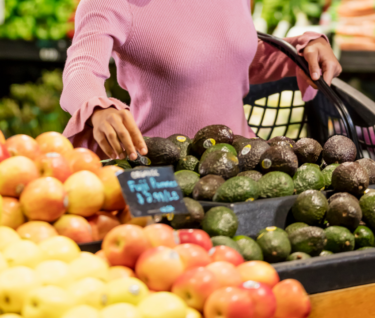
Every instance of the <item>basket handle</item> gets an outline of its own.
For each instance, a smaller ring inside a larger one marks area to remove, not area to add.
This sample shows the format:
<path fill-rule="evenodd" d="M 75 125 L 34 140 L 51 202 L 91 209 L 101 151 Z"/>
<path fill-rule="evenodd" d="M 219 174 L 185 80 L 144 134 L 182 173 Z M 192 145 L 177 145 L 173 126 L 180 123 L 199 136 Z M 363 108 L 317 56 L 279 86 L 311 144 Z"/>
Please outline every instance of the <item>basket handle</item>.
<path fill-rule="evenodd" d="M 357 149 L 357 157 L 363 157 L 361 148 L 359 143 L 358 138 L 354 124 L 350 115 L 346 107 L 339 97 L 321 77 L 318 81 L 313 81 L 317 86 L 318 88 L 335 107 L 337 110 L 343 121 L 344 126 L 349 138 L 353 141 Z M 261 32 L 257 32 L 258 36 L 262 41 L 271 45 L 279 50 L 290 58 L 298 67 L 302 69 L 309 78 L 311 78 L 307 61 L 302 57 L 298 53 L 295 47 L 290 44 L 282 39 Z"/>

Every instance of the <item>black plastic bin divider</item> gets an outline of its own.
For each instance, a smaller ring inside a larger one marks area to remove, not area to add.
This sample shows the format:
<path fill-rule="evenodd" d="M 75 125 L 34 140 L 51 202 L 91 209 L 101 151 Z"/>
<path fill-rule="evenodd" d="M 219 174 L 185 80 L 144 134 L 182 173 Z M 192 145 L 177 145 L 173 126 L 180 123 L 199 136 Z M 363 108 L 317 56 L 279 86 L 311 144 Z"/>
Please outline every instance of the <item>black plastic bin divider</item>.
<path fill-rule="evenodd" d="M 87 252 L 94 253 L 94 254 L 100 250 L 101 250 L 102 241 L 93 241 L 95 242 L 84 243 L 78 244 L 78 245 L 82 252 Z"/>

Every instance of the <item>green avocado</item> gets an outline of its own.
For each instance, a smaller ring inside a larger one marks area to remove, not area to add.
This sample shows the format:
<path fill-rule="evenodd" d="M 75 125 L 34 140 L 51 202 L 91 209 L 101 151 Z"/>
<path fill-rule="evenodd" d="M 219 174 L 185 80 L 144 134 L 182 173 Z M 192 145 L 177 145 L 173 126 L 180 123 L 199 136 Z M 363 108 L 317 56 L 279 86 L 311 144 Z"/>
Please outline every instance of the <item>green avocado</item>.
<path fill-rule="evenodd" d="M 240 171 L 239 166 L 239 162 L 237 157 L 231 153 L 227 152 L 216 151 L 207 155 L 203 162 L 200 163 L 199 168 L 199 173 L 204 176 L 211 174 L 222 176 L 224 179 L 228 179 L 237 175 Z"/>
<path fill-rule="evenodd" d="M 373 249 L 374 247 L 367 246 L 365 247 L 359 248 L 358 251 L 363 250 Z"/>
<path fill-rule="evenodd" d="M 242 252 L 240 246 L 232 239 L 226 236 L 215 236 L 211 238 L 211 241 L 214 247 L 217 246 L 223 246 L 221 245 L 227 246 L 235 250 L 242 255 L 241 252 Z"/>
<path fill-rule="evenodd" d="M 294 231 L 289 236 L 290 241 L 292 246 L 292 252 L 303 252 L 312 256 L 319 255 L 324 248 L 327 242 L 326 236 L 324 230 L 318 227 L 308 226 L 310 227 L 304 227 Z"/>
<path fill-rule="evenodd" d="M 360 206 L 363 214 L 363 220 L 366 224 L 368 226 L 373 230 L 375 230 L 375 191 L 367 191 L 369 192 L 364 195 L 363 195 L 359 201 Z"/>
<path fill-rule="evenodd" d="M 286 227 L 285 231 L 287 232 L 288 236 L 292 234 L 295 231 L 301 228 L 308 227 L 309 225 L 305 223 L 301 222 L 296 222 L 294 223 L 293 223 Z"/>
<path fill-rule="evenodd" d="M 260 167 L 263 173 L 266 173 L 274 171 L 278 171 L 286 173 L 293 177 L 297 170 L 298 166 L 298 161 L 297 157 L 293 151 L 292 148 L 283 146 L 273 146 L 268 149 L 261 155 L 260 160 Z"/>
<path fill-rule="evenodd" d="M 174 229 L 182 229 L 199 228 L 200 224 L 204 217 L 204 209 L 200 203 L 190 198 L 186 197 L 183 199 L 189 213 L 190 214 L 175 214 L 173 218 L 170 223 Z"/>
<path fill-rule="evenodd" d="M 298 142 L 297 140 L 294 150 L 298 158 L 298 160 L 300 164 L 309 163 L 316 163 L 318 160 L 320 156 L 323 149 L 319 143 L 315 140 L 310 138 L 301 138 Z"/>
<path fill-rule="evenodd" d="M 329 165 L 334 163 L 338 163 L 340 164 L 346 162 L 350 162 L 355 161 L 357 153 L 356 147 L 352 140 L 344 136 L 340 135 L 335 135 L 327 140 L 323 148 L 323 158 L 325 162 Z"/>
<path fill-rule="evenodd" d="M 274 263 L 283 261 L 290 255 L 291 251 L 291 245 L 289 240 L 286 234 L 279 231 L 267 231 L 269 232 L 264 232 L 257 237 L 257 242 L 262 250 L 264 258 L 267 262 Z"/>
<path fill-rule="evenodd" d="M 199 161 L 196 157 L 189 155 L 186 156 L 178 160 L 175 170 L 176 171 L 185 170 L 189 170 L 193 171 L 198 172 Z"/>
<path fill-rule="evenodd" d="M 361 226 L 356 227 L 358 228 L 353 232 L 355 239 L 355 248 L 358 249 L 364 247 L 374 247 L 374 239 L 375 241 L 374 235 L 370 228 L 361 225 Z"/>
<path fill-rule="evenodd" d="M 263 229 L 258 232 L 257 237 L 258 237 L 262 234 L 264 234 L 270 232 L 275 232 L 273 231 L 284 234 L 287 238 L 288 237 L 288 233 L 284 230 L 275 226 L 269 226 L 271 227 L 267 227 Z"/>
<path fill-rule="evenodd" d="M 350 251 L 354 250 L 355 244 L 355 237 L 347 228 L 339 226 L 331 226 L 324 230 L 327 238 L 327 243 L 325 249 L 334 253 L 338 253 L 343 252 Z"/>
<path fill-rule="evenodd" d="M 187 197 L 191 196 L 192 193 L 195 186 L 199 180 L 200 178 L 199 174 L 195 172 L 188 170 L 183 170 L 175 172 L 175 176 L 176 180 L 182 191 L 184 196 Z"/>
<path fill-rule="evenodd" d="M 231 145 L 230 144 L 220 143 L 221 144 L 217 144 L 209 148 L 205 151 L 201 157 L 200 162 L 203 162 L 208 155 L 213 152 L 218 151 L 224 152 L 231 153 L 235 156 L 237 156 L 237 152 L 235 148 Z"/>
<path fill-rule="evenodd" d="M 235 236 L 233 239 L 239 246 L 241 250 L 241 253 L 246 261 L 258 260 L 262 261 L 264 259 L 263 256 L 262 250 L 255 240 L 249 237 L 242 235 L 238 236 Z"/>
<path fill-rule="evenodd" d="M 322 172 L 324 179 L 325 188 L 327 189 L 330 187 L 331 187 L 332 180 L 332 176 L 333 172 L 339 165 L 340 164 L 332 164 L 330 165 L 329 165 L 325 168 L 322 171 Z"/>
<path fill-rule="evenodd" d="M 301 252 L 295 252 L 291 254 L 287 257 L 286 261 L 288 261 L 303 260 L 308 259 L 312 257 L 308 254 Z"/>
<path fill-rule="evenodd" d="M 294 184 L 292 178 L 287 174 L 283 172 L 278 172 L 277 171 L 268 173 L 261 178 L 258 182 L 260 189 L 260 197 L 265 198 L 272 198 L 277 197 L 288 196 L 293 195 L 294 191 Z"/>
<path fill-rule="evenodd" d="M 320 256 L 324 256 L 322 257 L 332 255 L 334 254 L 330 251 L 324 250 L 318 255 Z"/>
<path fill-rule="evenodd" d="M 182 134 L 174 134 L 170 136 L 167 139 L 174 143 L 180 150 L 180 158 L 183 158 L 187 156 L 189 152 L 190 146 L 192 141 L 191 140 L 189 137 Z"/>
<path fill-rule="evenodd" d="M 339 166 L 333 171 L 332 176 L 332 186 L 335 191 L 340 192 L 348 192 L 354 195 L 363 195 L 368 187 L 369 183 L 369 176 L 366 170 L 359 163 L 355 162 L 345 162 Z"/>
<path fill-rule="evenodd" d="M 153 137 L 145 140 L 146 145 L 148 149 L 147 157 L 150 161 L 150 165 L 154 166 L 167 165 L 172 165 L 177 162 L 180 158 L 180 149 L 174 143 L 169 140 L 165 138 L 157 137 Z"/>
<path fill-rule="evenodd" d="M 224 236 L 233 237 L 237 231 L 238 225 L 238 221 L 237 217 L 234 212 L 230 209 L 226 207 L 222 207 L 218 206 L 220 207 L 215 207 L 210 209 L 205 215 L 201 224 L 203 230 L 208 233 L 211 237 L 214 236 Z"/>
<path fill-rule="evenodd" d="M 259 181 L 260 179 L 263 175 L 259 172 L 255 170 L 250 170 L 248 171 L 244 171 L 238 174 L 237 176 L 243 176 L 248 177 L 254 180 L 255 181 Z"/>
<path fill-rule="evenodd" d="M 217 190 L 225 181 L 221 176 L 213 175 L 206 175 L 206 176 L 200 179 L 196 184 L 193 190 L 192 197 L 196 200 L 208 201 L 212 201 L 213 198 Z"/>
<path fill-rule="evenodd" d="M 298 168 L 293 178 L 296 191 L 297 195 L 307 190 L 316 190 L 321 191 L 325 189 L 323 173 L 320 170 L 310 166 L 305 165 Z"/>
<path fill-rule="evenodd" d="M 247 177 L 236 176 L 228 180 L 218 188 L 213 198 L 213 202 L 228 202 L 232 203 L 237 202 L 253 201 L 259 198 L 259 187 L 257 182 Z"/>

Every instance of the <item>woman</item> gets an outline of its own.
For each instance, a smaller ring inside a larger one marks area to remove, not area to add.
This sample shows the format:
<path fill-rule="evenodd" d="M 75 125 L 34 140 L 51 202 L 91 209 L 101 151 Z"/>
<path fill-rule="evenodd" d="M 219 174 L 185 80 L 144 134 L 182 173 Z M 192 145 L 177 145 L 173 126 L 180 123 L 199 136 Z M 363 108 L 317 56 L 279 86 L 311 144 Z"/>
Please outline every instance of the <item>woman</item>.
<path fill-rule="evenodd" d="M 276 80 L 288 76 L 296 76 L 305 101 L 313 98 L 316 92 L 309 84 L 313 86 L 295 64 L 279 51 L 258 40 L 251 16 L 249 0 L 81 0 L 76 15 L 76 31 L 64 71 L 64 88 L 61 99 L 61 107 L 73 115 L 64 133 L 77 146 L 87 147 L 97 152 L 100 157 L 125 157 L 124 149 L 132 161 L 137 157 L 136 150 L 144 156 L 148 151 L 141 135 L 166 137 L 177 132 L 192 137 L 202 127 L 213 124 L 223 124 L 229 126 L 235 133 L 248 137 L 254 136 L 245 119 L 242 99 L 249 91 L 249 83 L 253 84 Z M 313 80 L 319 79 L 322 70 L 324 78 L 329 85 L 333 77 L 339 75 L 341 68 L 324 36 L 314 33 L 307 33 L 302 36 L 287 39 L 308 62 Z M 131 97 L 130 107 L 113 98 L 107 98 L 103 83 L 109 77 L 108 64 L 111 55 L 116 61 L 119 85 L 128 90 Z"/>

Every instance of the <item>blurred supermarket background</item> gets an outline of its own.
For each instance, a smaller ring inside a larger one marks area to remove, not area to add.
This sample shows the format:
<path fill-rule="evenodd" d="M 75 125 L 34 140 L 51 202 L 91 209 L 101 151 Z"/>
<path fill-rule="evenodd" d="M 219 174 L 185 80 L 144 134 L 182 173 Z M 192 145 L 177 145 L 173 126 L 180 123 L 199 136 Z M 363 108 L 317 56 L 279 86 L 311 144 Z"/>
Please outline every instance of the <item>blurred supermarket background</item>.
<path fill-rule="evenodd" d="M 0 0 L 0 129 L 8 136 L 21 133 L 36 136 L 42 132 L 52 130 L 62 132 L 70 116 L 59 108 L 59 98 L 62 88 L 61 74 L 66 56 L 66 51 L 74 34 L 74 12 L 80 0 Z M 258 0 L 253 3 L 253 17 L 257 29 L 281 37 L 298 35 L 309 30 L 328 34 L 335 52 L 343 67 L 342 79 L 375 100 L 375 9 L 374 0 Z M 110 64 L 112 77 L 106 82 L 107 94 L 128 103 L 131 97 L 118 86 L 115 79 L 116 70 L 114 64 Z"/>

